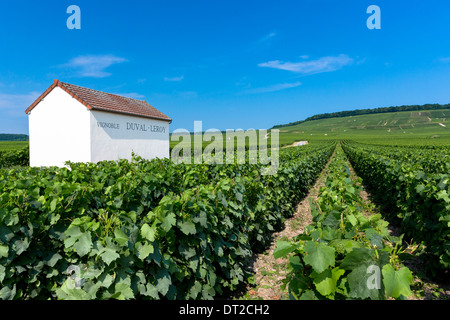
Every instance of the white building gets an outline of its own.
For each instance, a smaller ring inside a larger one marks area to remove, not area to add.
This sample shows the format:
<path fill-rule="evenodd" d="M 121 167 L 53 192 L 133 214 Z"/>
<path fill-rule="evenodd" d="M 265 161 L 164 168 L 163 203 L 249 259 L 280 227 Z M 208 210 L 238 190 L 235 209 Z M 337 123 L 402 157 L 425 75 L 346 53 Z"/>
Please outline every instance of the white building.
<path fill-rule="evenodd" d="M 66 161 L 79 162 L 95 162 L 106 160 L 131 159 L 132 152 L 146 159 L 169 157 L 169 124 L 173 120 L 144 101 L 137 100 L 69 84 L 57 80 L 25 111 L 29 116 L 30 166 L 57 166 L 62 167 Z"/>

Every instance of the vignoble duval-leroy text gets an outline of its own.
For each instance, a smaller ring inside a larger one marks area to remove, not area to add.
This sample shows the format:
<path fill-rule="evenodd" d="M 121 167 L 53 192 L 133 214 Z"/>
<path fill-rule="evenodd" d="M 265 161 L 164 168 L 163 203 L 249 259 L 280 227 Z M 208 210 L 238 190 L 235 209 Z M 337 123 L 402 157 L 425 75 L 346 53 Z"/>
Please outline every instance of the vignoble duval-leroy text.
<path fill-rule="evenodd" d="M 139 123 L 136 123 L 126 122 L 126 130 L 138 131 L 142 131 L 147 132 L 145 131 L 164 133 L 166 128 L 163 126 L 151 125 L 147 125 Z M 97 122 L 98 127 L 105 128 L 120 130 L 120 124 L 118 123 L 102 122 Z"/>

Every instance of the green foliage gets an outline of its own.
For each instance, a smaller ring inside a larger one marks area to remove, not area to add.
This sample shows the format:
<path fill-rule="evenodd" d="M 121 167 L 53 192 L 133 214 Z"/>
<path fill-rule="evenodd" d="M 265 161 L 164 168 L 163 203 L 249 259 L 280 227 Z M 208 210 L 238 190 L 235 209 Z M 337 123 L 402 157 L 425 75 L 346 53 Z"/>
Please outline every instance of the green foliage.
<path fill-rule="evenodd" d="M 450 174 L 450 149 L 446 147 L 395 147 L 370 145 L 346 141 L 343 146 L 355 170 L 365 181 L 378 201 L 385 209 L 388 218 L 399 224 L 406 237 L 423 243 L 426 248 L 427 260 L 426 267 L 431 275 L 436 275 L 441 272 L 447 270 L 450 265 L 450 214 Z"/>
<path fill-rule="evenodd" d="M 21 149 L 16 150 L 4 151 L 0 151 L 0 168 L 3 168 L 17 166 L 28 166 L 29 164 L 29 149 L 30 148 L 26 147 Z"/>
<path fill-rule="evenodd" d="M 291 298 L 296 299 L 386 299 L 390 297 L 401 299 L 410 295 L 409 286 L 412 280 L 409 270 L 400 264 L 398 244 L 388 235 L 387 224 L 379 215 L 365 217 L 362 212 L 364 205 L 360 195 L 361 179 L 352 180 L 342 149 L 338 147 L 337 152 L 329 167 L 329 172 L 325 182 L 325 186 L 320 190 L 318 201 L 312 204 L 313 223 L 307 226 L 304 233 L 299 235 L 292 241 L 279 241 L 274 252 L 274 258 L 289 257 L 288 273 L 283 282 L 287 287 Z"/>
<path fill-rule="evenodd" d="M 280 170 L 274 175 L 261 175 L 261 164 L 223 165 L 196 165 L 174 164 L 168 159 L 154 159 L 150 161 L 138 158 L 128 161 L 89 163 L 69 163 L 67 168 L 29 168 L 25 170 L 0 170 L 0 299 L 208 299 L 235 289 L 246 282 L 247 275 L 246 266 L 253 252 L 264 249 L 270 242 L 270 233 L 281 226 L 284 219 L 292 215 L 296 205 L 316 179 L 332 153 L 335 145 L 329 143 L 286 150 L 280 154 Z"/>

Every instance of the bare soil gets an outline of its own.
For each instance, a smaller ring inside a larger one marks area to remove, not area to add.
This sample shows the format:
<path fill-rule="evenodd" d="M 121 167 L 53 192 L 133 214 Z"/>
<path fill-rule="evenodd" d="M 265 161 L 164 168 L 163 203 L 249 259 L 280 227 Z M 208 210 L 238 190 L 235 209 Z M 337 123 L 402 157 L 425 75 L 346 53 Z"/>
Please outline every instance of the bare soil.
<path fill-rule="evenodd" d="M 282 280 L 286 278 L 287 259 L 283 258 L 275 259 L 273 253 L 277 240 L 286 240 L 291 239 L 304 232 L 304 228 L 312 222 L 311 212 L 309 199 L 317 199 L 320 188 L 324 186 L 324 182 L 328 166 L 327 164 L 313 187 L 309 191 L 308 195 L 297 205 L 296 211 L 293 216 L 285 221 L 285 228 L 278 232 L 273 233 L 272 237 L 272 241 L 269 249 L 263 253 L 258 254 L 254 254 L 252 261 L 249 267 L 255 274 L 254 285 L 249 285 L 247 293 L 249 299 L 277 300 L 288 299 L 288 295 L 287 290 L 282 289 Z"/>

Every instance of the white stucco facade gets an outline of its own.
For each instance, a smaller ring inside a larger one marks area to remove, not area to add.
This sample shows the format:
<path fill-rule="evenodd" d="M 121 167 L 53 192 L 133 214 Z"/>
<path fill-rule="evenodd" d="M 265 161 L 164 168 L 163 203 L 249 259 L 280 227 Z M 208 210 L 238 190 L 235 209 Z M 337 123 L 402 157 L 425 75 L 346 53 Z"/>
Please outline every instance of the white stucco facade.
<path fill-rule="evenodd" d="M 64 166 L 65 161 L 69 160 L 75 162 L 88 162 L 91 160 L 90 135 L 90 110 L 83 105 L 59 87 L 55 87 L 29 114 L 29 134 L 30 156 L 30 166 Z"/>
<path fill-rule="evenodd" d="M 131 159 L 132 152 L 146 159 L 157 158 L 169 158 L 169 123 L 165 121 L 112 113 L 101 111 L 90 111 L 90 127 L 91 143 L 90 147 L 91 161 L 96 162 L 106 160 Z"/>
<path fill-rule="evenodd" d="M 157 158 L 169 158 L 169 121 L 159 120 L 119 113 L 91 110 L 64 90 L 55 86 L 29 113 L 30 166 L 36 167 L 43 166 L 64 166 L 66 161 L 79 162 L 97 162 L 105 160 L 131 159 L 132 152 L 146 159 Z"/>

